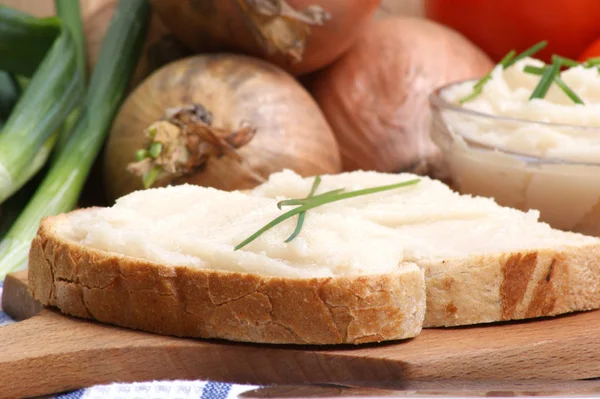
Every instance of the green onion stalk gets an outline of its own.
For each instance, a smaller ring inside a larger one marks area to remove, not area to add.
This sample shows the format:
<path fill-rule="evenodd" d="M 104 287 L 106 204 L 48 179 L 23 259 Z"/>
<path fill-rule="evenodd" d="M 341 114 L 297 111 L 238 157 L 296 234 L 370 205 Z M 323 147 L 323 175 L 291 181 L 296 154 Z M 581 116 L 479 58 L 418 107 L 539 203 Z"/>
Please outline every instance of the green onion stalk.
<path fill-rule="evenodd" d="M 3 124 L 9 116 L 17 101 L 20 94 L 19 86 L 13 76 L 9 73 L 5 71 L 0 71 L 0 124 Z"/>
<path fill-rule="evenodd" d="M 27 76 L 32 76 L 61 32 L 61 24 L 59 18 L 54 17 L 46 18 L 36 18 L 25 13 L 13 9 L 9 7 L 0 5 L 0 55 L 0 70 Z"/>
<path fill-rule="evenodd" d="M 81 9 L 79 1 L 65 0 L 55 0 L 55 6 L 57 14 L 66 29 L 68 29 L 72 35 L 75 46 L 77 68 L 85 83 L 86 81 L 86 63 L 85 38 L 81 14 Z M 80 116 L 81 107 L 78 107 L 71 112 L 65 121 L 61 129 L 55 146 L 53 151 L 55 156 L 63 149 L 75 124 Z"/>
<path fill-rule="evenodd" d="M 43 217 L 72 210 L 76 204 L 92 165 L 103 143 L 125 94 L 128 83 L 140 55 L 149 19 L 150 9 L 146 0 L 120 0 L 100 50 L 99 61 L 93 72 L 81 115 L 63 150 L 57 156 L 34 195 L 0 244 L 0 278 L 7 273 L 26 268 L 29 247 Z"/>
<path fill-rule="evenodd" d="M 68 30 L 64 29 L 59 37 L 52 46 L 12 111 L 0 134 L 0 204 L 21 187 L 20 183 L 32 173 L 31 166 L 39 151 L 48 142 L 77 104 L 81 102 L 83 91 L 83 83 L 82 78 L 76 68 L 76 55 L 75 48 Z"/>

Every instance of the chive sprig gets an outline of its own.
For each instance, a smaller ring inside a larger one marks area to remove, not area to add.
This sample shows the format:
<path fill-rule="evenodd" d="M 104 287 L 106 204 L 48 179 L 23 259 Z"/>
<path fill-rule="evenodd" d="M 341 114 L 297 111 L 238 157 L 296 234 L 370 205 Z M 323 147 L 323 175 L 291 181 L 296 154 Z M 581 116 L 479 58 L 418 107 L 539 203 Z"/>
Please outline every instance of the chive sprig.
<path fill-rule="evenodd" d="M 582 65 L 576 61 L 567 58 L 556 56 L 552 56 L 552 65 L 541 68 L 531 65 L 527 65 L 523 68 L 523 72 L 535 75 L 543 76 L 537 86 L 531 95 L 530 100 L 534 98 L 544 98 L 553 82 L 576 104 L 584 104 L 583 100 L 570 88 L 560 76 L 560 66 L 568 66 L 572 67 Z M 555 68 L 557 64 L 559 68 Z"/>
<path fill-rule="evenodd" d="M 556 84 L 575 104 L 584 104 L 583 100 L 564 82 L 560 75 L 561 68 L 566 67 L 570 68 L 575 67 L 582 66 L 586 68 L 591 68 L 600 66 L 600 57 L 591 58 L 581 63 L 573 59 L 557 55 L 553 55 L 551 64 L 544 67 L 526 65 L 523 70 L 524 72 L 540 76 L 540 80 L 534 89 L 529 99 L 543 99 L 548 92 L 552 84 Z M 512 50 L 498 63 L 504 70 L 513 65 L 520 60 L 532 56 L 548 45 L 546 41 L 541 41 L 519 54 Z M 472 93 L 460 99 L 458 103 L 462 104 L 475 98 L 481 94 L 484 86 L 491 78 L 491 71 L 474 84 Z"/>
<path fill-rule="evenodd" d="M 327 204 L 347 199 L 391 190 L 416 184 L 421 179 L 414 179 L 394 184 L 375 187 L 347 192 L 343 188 L 334 190 L 318 195 L 314 195 L 321 180 L 320 176 L 316 176 L 309 195 L 305 198 L 280 201 L 277 205 L 280 210 L 282 206 L 287 206 L 300 205 L 295 208 L 282 214 L 265 225 L 235 247 L 236 251 L 244 247 L 262 235 L 262 234 L 295 215 L 300 215 L 295 229 L 285 242 L 289 242 L 299 235 L 304 221 L 306 211 Z"/>
<path fill-rule="evenodd" d="M 532 56 L 547 46 L 547 41 L 541 41 L 517 55 L 515 50 L 511 50 L 508 54 L 503 57 L 499 64 L 504 70 L 515 64 L 517 62 L 524 58 Z M 483 87 L 491 78 L 492 71 L 489 71 L 485 76 L 475 83 L 472 93 L 467 96 L 460 99 L 458 103 L 462 104 L 473 99 L 481 94 Z"/>

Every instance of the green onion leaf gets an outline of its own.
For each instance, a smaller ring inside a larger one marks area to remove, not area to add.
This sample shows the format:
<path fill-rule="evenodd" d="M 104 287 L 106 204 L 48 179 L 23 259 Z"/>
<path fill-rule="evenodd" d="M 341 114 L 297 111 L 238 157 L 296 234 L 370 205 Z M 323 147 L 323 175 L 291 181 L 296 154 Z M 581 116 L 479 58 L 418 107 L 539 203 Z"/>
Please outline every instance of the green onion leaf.
<path fill-rule="evenodd" d="M 558 75 L 560 68 L 560 64 L 555 61 L 551 66 L 545 69 L 539 82 L 529 99 L 531 100 L 536 98 L 540 99 L 544 98 L 551 86 L 554 81 L 554 78 Z"/>
<path fill-rule="evenodd" d="M 324 196 L 316 196 L 311 198 L 304 204 L 281 215 L 265 225 L 256 232 L 235 247 L 234 250 L 238 250 L 244 247 L 256 239 L 265 232 L 271 229 L 280 223 L 302 212 L 330 203 L 336 202 L 342 200 L 356 197 L 390 190 L 416 184 L 421 180 L 418 179 L 411 180 L 395 184 L 370 188 L 348 192 L 343 192 L 337 195 Z"/>
<path fill-rule="evenodd" d="M 0 119 L 3 123 L 8 118 L 18 99 L 20 95 L 20 89 L 18 85 L 13 76 L 9 73 L 5 71 L 0 71 Z"/>
<path fill-rule="evenodd" d="M 71 210 L 76 204 L 89 172 L 98 154 L 123 98 L 130 78 L 139 59 L 150 15 L 150 6 L 146 0 L 120 0 L 116 8 L 101 46 L 98 62 L 92 74 L 89 89 L 82 107 L 83 112 L 65 146 L 52 163 L 41 183 L 23 211 L 0 243 L 0 279 L 7 273 L 27 267 L 27 253 L 42 218 L 48 215 L 54 215 Z M 35 77 L 28 88 L 34 87 Z"/>
<path fill-rule="evenodd" d="M 37 18 L 4 5 L 0 5 L 0 54 L 0 69 L 17 74 L 21 74 L 29 77 L 34 74 L 61 32 L 61 22 L 58 17 L 42 18 Z"/>
<path fill-rule="evenodd" d="M 71 35 L 67 29 L 63 29 L 60 35 L 47 53 L 39 67 L 35 72 L 32 79 L 15 105 L 0 134 L 0 203 L 21 187 L 17 182 L 30 166 L 37 154 L 52 135 L 56 134 L 67 116 L 81 103 L 84 93 L 84 85 L 83 78 L 77 69 L 76 60 L 76 51 Z"/>

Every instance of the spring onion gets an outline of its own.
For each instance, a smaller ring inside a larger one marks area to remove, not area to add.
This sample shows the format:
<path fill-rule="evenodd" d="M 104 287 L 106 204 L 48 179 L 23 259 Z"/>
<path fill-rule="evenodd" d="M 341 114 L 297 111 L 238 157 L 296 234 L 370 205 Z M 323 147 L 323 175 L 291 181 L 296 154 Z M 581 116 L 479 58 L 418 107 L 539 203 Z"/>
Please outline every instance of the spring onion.
<path fill-rule="evenodd" d="M 58 16 L 66 29 L 69 29 L 72 36 L 75 47 L 77 68 L 84 81 L 86 81 L 86 65 L 85 38 L 83 28 L 80 5 L 78 1 L 66 0 L 55 0 L 55 6 Z M 80 115 L 81 107 L 76 107 L 71 113 L 65 121 L 60 130 L 57 142 L 54 151 L 54 156 L 60 152 L 65 146 L 71 132 Z"/>
<path fill-rule="evenodd" d="M 64 148 L 53 162 L 48 172 L 32 198 L 0 244 L 0 277 L 10 272 L 26 267 L 28 249 L 43 217 L 71 210 L 76 204 L 90 169 L 99 151 L 125 93 L 129 81 L 139 57 L 144 39 L 149 18 L 149 6 L 147 0 L 120 0 L 101 47 L 99 61 L 92 74 L 81 117 L 78 121 Z"/>
<path fill-rule="evenodd" d="M 19 184 L 20 178 L 30 166 L 40 149 L 57 130 L 67 116 L 81 100 L 83 92 L 83 81 L 76 68 L 76 52 L 69 31 L 64 28 L 50 49 L 22 95 L 12 111 L 0 134 L 0 203 L 20 188 Z"/>
<path fill-rule="evenodd" d="M 58 16 L 64 25 L 70 32 L 74 41 L 76 50 L 77 67 L 81 75 L 85 77 L 86 73 L 85 48 L 85 37 L 83 31 L 83 27 L 81 15 L 81 8 L 78 1 L 66 0 L 55 0 L 55 7 Z"/>
<path fill-rule="evenodd" d="M 36 18 L 8 7 L 0 5 L 0 55 L 0 69 L 27 76 L 32 76 L 61 32 L 61 24 L 59 19 L 55 17 L 47 18 Z"/>
<path fill-rule="evenodd" d="M 13 77 L 10 73 L 4 71 L 0 71 L 0 121 L 4 122 L 10 114 L 20 94 L 20 90 L 17 83 Z"/>
<path fill-rule="evenodd" d="M 296 215 L 302 214 L 311 209 L 327 204 L 342 200 L 381 192 L 391 190 L 416 184 L 421 180 L 414 179 L 395 184 L 380 186 L 347 192 L 344 192 L 340 189 L 327 193 L 316 196 L 311 196 L 301 199 L 288 200 L 280 202 L 278 205 L 279 209 L 283 203 L 283 205 L 299 204 L 299 206 L 281 215 L 265 225 L 249 237 L 236 246 L 233 250 L 238 250 L 244 247 L 256 239 L 261 235 L 284 221 Z M 294 230 L 294 237 L 298 235 Z M 318 176 L 315 180 L 320 179 Z M 289 238 L 286 242 L 290 241 Z"/>

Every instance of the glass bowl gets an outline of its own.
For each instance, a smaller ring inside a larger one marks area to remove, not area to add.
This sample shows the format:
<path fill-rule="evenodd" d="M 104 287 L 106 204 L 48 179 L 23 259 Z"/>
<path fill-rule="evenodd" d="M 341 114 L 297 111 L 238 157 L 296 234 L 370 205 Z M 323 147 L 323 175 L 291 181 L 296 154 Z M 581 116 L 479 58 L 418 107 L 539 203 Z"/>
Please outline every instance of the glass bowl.
<path fill-rule="evenodd" d="M 432 114 L 431 137 L 443 154 L 445 166 L 452 180 L 452 186 L 461 193 L 494 198 L 498 204 L 526 211 L 532 209 L 539 210 L 541 220 L 558 229 L 600 236 L 600 152 L 591 148 L 571 149 L 558 158 L 541 156 L 527 146 L 527 133 L 539 129 L 567 134 L 577 138 L 594 137 L 600 138 L 600 128 L 533 121 L 491 115 L 467 109 L 447 101 L 441 95 L 452 84 L 435 90 L 429 97 Z M 525 138 L 523 147 L 516 151 L 514 145 L 510 148 L 491 143 L 489 138 L 498 135 L 518 135 Z"/>

